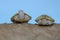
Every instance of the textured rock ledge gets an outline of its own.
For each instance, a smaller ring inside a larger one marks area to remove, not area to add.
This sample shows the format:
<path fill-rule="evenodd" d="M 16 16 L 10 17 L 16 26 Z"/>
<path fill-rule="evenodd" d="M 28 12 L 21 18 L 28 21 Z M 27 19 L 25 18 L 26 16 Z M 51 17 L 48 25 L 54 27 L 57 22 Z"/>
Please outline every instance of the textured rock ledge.
<path fill-rule="evenodd" d="M 30 24 L 25 23 L 21 24 L 0 24 L 0 40 L 60 40 L 60 24 L 56 24 L 52 26 L 39 26 L 34 24 Z"/>

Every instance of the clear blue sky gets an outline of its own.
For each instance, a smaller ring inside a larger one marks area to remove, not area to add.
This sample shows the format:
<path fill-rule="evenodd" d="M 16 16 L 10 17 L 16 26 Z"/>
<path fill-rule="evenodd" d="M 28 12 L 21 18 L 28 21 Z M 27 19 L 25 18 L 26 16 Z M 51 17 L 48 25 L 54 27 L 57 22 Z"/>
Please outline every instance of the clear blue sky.
<path fill-rule="evenodd" d="M 17 11 L 21 9 L 25 11 L 23 12 L 25 12 L 31 16 L 32 16 L 32 19 L 28 22 L 31 23 L 35 23 L 35 21 L 33 20 L 37 19 L 35 18 L 43 14 L 46 14 L 50 16 L 55 19 L 56 24 L 57 23 L 60 23 L 60 17 L 59 19 L 60 15 L 60 0 L 0 0 L 0 23 L 6 23 L 4 22 L 9 23 L 11 23 L 10 19 Z"/>

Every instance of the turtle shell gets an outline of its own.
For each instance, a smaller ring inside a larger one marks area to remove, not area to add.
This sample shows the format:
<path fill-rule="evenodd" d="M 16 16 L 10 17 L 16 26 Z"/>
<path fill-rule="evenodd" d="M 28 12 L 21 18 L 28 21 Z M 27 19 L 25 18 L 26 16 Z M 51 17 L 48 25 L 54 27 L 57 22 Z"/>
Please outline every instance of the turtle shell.
<path fill-rule="evenodd" d="M 54 22 L 54 19 L 47 15 L 42 15 L 38 17 L 37 17 L 35 21 L 38 22 L 36 21 L 44 19 Z"/>
<path fill-rule="evenodd" d="M 25 17 L 24 15 L 24 19 L 20 19 L 18 16 L 19 14 L 18 13 L 16 14 L 12 17 L 11 16 L 11 21 L 15 23 L 23 23 L 28 22 L 31 18 L 31 16 L 27 15 L 29 14 L 24 13 Z"/>

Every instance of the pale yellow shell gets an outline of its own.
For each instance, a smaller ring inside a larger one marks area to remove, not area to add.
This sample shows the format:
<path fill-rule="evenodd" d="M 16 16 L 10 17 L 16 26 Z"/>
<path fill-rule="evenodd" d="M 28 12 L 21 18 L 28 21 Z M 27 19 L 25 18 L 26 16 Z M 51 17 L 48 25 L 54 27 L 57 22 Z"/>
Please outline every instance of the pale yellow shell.
<path fill-rule="evenodd" d="M 54 19 L 53 19 L 50 17 L 46 15 L 42 15 L 38 17 L 37 17 L 35 21 L 40 25 L 52 25 L 54 23 Z"/>
<path fill-rule="evenodd" d="M 46 19 L 51 21 L 54 22 L 54 19 L 50 17 L 47 15 L 42 15 L 38 17 L 37 16 L 36 20 Z"/>

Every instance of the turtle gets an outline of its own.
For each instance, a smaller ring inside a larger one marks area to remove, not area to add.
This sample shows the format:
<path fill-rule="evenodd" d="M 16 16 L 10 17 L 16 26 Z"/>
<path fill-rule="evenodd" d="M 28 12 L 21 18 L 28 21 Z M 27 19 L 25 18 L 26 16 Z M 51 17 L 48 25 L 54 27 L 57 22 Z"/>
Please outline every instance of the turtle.
<path fill-rule="evenodd" d="M 29 19 L 30 21 L 32 17 L 24 12 L 23 10 L 19 10 L 18 13 L 17 13 L 11 17 L 11 21 L 14 23 L 28 23 Z"/>
<path fill-rule="evenodd" d="M 53 25 L 55 20 L 49 16 L 44 14 L 45 15 L 42 15 L 38 17 L 37 17 L 35 21 L 40 25 Z"/>

